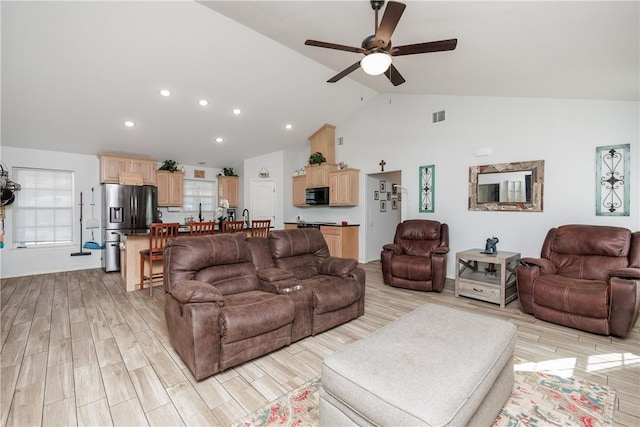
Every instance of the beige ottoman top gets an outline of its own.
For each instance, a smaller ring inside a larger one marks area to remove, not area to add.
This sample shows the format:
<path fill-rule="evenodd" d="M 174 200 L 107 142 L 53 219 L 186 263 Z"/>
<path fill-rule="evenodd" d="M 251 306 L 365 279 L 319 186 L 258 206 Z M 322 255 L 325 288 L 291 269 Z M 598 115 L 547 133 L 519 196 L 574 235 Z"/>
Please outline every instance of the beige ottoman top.
<path fill-rule="evenodd" d="M 511 360 L 515 346 L 516 326 L 506 321 L 432 304 L 426 304 L 356 343 L 324 359 L 321 378 L 322 388 L 376 425 L 461 425 L 472 416 L 503 369 Z"/>

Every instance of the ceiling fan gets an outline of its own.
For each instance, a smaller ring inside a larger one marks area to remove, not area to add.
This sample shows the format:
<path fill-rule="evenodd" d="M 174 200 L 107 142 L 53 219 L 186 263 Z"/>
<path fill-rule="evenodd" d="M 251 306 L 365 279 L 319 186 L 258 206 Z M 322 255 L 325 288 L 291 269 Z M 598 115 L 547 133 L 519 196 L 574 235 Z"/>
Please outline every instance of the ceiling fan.
<path fill-rule="evenodd" d="M 384 73 L 393 85 L 398 86 L 406 81 L 392 63 L 392 57 L 443 51 L 454 50 L 457 44 L 457 39 L 451 39 L 393 47 L 391 43 L 391 37 L 407 5 L 389 0 L 383 16 L 378 26 L 378 12 L 386 1 L 370 0 L 371 6 L 375 13 L 375 34 L 367 37 L 362 42 L 361 47 L 355 47 L 313 40 L 306 40 L 305 45 L 320 47 L 364 54 L 364 58 L 339 73 L 326 82 L 334 83 L 361 67 L 367 74 L 376 75 Z"/>

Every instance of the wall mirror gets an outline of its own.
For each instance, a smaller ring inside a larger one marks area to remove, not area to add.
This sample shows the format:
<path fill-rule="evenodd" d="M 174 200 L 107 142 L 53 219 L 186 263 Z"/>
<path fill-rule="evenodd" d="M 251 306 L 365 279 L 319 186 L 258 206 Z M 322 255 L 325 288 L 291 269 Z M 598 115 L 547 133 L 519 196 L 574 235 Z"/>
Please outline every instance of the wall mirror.
<path fill-rule="evenodd" d="M 469 210 L 476 211 L 520 211 L 543 212 L 544 160 L 533 161 L 475 166 L 469 167 Z"/>

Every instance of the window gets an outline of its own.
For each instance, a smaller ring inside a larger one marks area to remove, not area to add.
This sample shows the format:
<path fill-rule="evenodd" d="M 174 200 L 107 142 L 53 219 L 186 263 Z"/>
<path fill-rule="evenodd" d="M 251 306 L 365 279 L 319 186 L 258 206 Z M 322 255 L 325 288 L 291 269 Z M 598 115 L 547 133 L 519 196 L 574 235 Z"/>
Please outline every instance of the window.
<path fill-rule="evenodd" d="M 215 182 L 210 181 L 194 180 L 184 179 L 184 197 L 183 212 L 187 212 L 197 214 L 200 209 L 200 203 L 203 216 L 205 216 L 213 218 L 213 214 L 215 207 Z"/>
<path fill-rule="evenodd" d="M 14 247 L 36 247 L 50 245 L 67 245 L 73 243 L 73 172 L 69 171 L 23 168 L 13 167 L 13 173 L 16 182 L 20 183 L 22 188 L 20 192 L 16 194 L 16 200 L 13 206 L 14 211 L 13 216 Z"/>

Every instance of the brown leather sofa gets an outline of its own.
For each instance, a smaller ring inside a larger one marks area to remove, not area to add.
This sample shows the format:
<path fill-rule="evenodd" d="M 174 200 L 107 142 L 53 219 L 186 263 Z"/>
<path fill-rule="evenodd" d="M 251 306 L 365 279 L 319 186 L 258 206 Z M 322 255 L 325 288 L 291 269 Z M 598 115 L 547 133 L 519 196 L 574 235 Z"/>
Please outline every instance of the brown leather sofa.
<path fill-rule="evenodd" d="M 629 334 L 638 316 L 640 305 L 640 233 L 619 227 L 586 225 L 565 225 L 549 230 L 542 247 L 540 258 L 522 258 L 516 271 L 518 296 L 523 311 L 543 320 L 598 334 L 625 337 Z"/>
<path fill-rule="evenodd" d="M 447 254 L 449 250 L 449 236 L 448 225 L 437 221 L 427 220 L 407 220 L 397 225 L 393 244 L 384 244 L 381 256 L 383 277 L 384 283 L 392 286 L 416 290 L 441 292 L 445 284 Z"/>
<path fill-rule="evenodd" d="M 175 238 L 166 245 L 164 260 L 165 314 L 171 343 L 198 380 L 263 355 L 305 337 L 330 328 L 364 313 L 364 272 L 358 268 L 356 261 L 329 257 L 322 235 L 318 230 L 312 230 L 318 235 L 301 234 L 294 230 L 269 233 L 275 235 L 273 248 L 281 248 L 280 241 L 286 239 L 288 245 L 297 248 L 289 253 L 298 260 L 293 263 L 302 267 L 306 274 L 279 268 L 271 253 L 271 238 L 257 237 L 248 239 L 244 233 Z M 282 254 L 282 249 L 277 249 L 278 257 Z"/>

